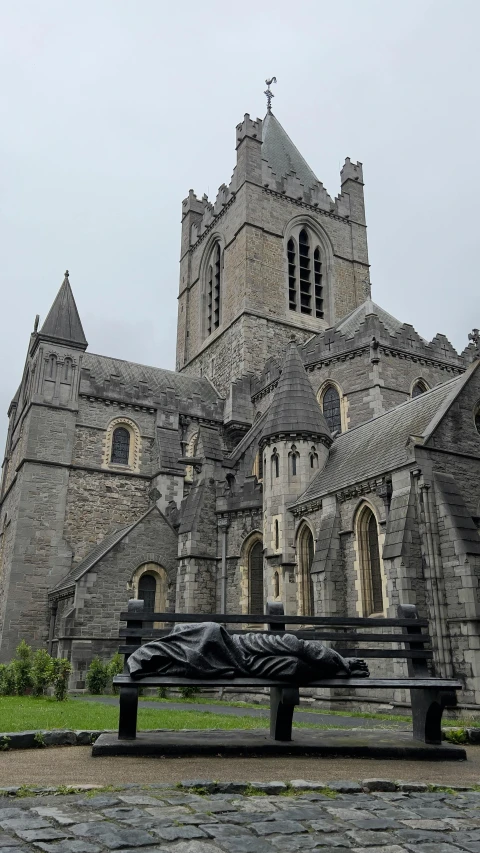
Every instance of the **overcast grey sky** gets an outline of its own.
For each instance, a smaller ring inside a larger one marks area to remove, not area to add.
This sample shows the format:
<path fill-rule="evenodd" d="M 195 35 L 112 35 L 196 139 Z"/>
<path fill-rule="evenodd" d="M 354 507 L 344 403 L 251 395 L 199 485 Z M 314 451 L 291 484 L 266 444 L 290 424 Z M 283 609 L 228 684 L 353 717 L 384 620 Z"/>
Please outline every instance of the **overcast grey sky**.
<path fill-rule="evenodd" d="M 332 196 L 339 192 L 339 170 L 346 155 L 363 162 L 374 300 L 429 339 L 440 330 L 461 350 L 473 325 L 480 325 L 479 286 L 477 268 L 480 183 L 479 120 L 479 0 L 321 0 L 260 2 L 125 0 L 0 0 L 0 247 L 2 283 L 0 353 L 0 442 L 3 449 L 8 404 L 19 383 L 36 312 L 44 319 L 67 269 L 91 351 L 174 369 L 181 202 L 190 187 L 214 197 L 220 184 L 229 181 L 235 162 L 235 127 L 245 112 L 264 117 L 264 78 L 277 75 L 273 111 Z"/>

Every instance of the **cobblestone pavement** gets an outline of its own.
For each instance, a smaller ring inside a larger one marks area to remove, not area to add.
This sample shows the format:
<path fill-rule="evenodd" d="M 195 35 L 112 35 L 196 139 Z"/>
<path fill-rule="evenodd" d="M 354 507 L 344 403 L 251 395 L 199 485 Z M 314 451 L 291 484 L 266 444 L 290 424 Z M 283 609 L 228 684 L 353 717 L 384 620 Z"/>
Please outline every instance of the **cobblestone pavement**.
<path fill-rule="evenodd" d="M 480 791 L 430 792 L 419 783 L 405 784 L 402 790 L 377 790 L 396 787 L 392 782 L 366 779 L 363 783 L 333 782 L 327 795 L 317 785 L 296 780 L 287 788 L 284 783 L 263 783 L 253 789 L 239 783 L 221 785 L 222 793 L 215 793 L 219 785 L 197 781 L 209 793 L 199 794 L 193 782 L 186 782 L 181 790 L 161 785 L 142 787 L 130 785 L 116 791 L 30 796 L 0 796 L 0 853 L 103 853 L 114 850 L 124 853 L 273 853 L 309 850 L 357 853 L 480 853 Z"/>

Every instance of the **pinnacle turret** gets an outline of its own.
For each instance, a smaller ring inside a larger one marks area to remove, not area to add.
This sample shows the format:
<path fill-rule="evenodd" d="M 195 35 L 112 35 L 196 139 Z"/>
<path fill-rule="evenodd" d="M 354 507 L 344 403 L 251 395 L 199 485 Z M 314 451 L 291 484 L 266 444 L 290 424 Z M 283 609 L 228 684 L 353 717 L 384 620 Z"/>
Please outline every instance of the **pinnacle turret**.
<path fill-rule="evenodd" d="M 63 282 L 48 314 L 39 332 L 41 338 L 57 342 L 80 349 L 85 350 L 88 344 L 84 332 L 69 280 L 69 273 L 66 269 Z"/>
<path fill-rule="evenodd" d="M 286 435 L 299 435 L 318 436 L 330 444 L 332 440 L 331 434 L 309 380 L 295 342 L 291 340 L 289 344 L 283 368 L 267 416 L 262 436 L 264 440 L 275 436 Z"/>

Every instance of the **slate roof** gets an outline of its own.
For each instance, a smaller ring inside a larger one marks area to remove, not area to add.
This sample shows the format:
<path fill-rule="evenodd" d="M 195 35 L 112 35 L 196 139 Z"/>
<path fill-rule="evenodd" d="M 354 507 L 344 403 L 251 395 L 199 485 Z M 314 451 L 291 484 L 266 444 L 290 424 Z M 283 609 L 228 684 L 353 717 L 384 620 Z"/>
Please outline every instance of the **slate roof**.
<path fill-rule="evenodd" d="M 86 573 L 90 570 L 111 550 L 148 515 L 156 508 L 154 504 L 139 518 L 132 523 L 122 527 L 116 531 L 109 534 L 89 552 L 89 554 L 58 583 L 50 592 L 50 594 L 67 589 L 72 586 Z"/>
<path fill-rule="evenodd" d="M 375 314 L 391 334 L 395 334 L 402 326 L 402 323 L 370 299 L 367 300 L 358 306 L 335 325 L 334 329 L 343 333 L 346 338 L 353 337 L 364 321 L 366 316 L 370 314 Z"/>
<path fill-rule="evenodd" d="M 287 433 L 312 434 L 331 438 L 330 432 L 304 368 L 302 360 L 296 345 L 292 340 L 288 347 L 281 375 L 274 393 L 272 402 L 268 410 L 263 431 L 262 438 L 271 437 L 275 435 Z"/>
<path fill-rule="evenodd" d="M 266 160 L 278 178 L 284 177 L 293 171 L 305 187 L 310 187 L 319 181 L 316 176 L 281 125 L 272 113 L 267 113 L 263 123 L 262 136 L 263 140 L 262 149 L 262 158 Z"/>
<path fill-rule="evenodd" d="M 191 399 L 197 396 L 202 402 L 216 403 L 221 399 L 211 383 L 204 377 L 192 377 L 172 371 L 86 352 L 83 358 L 82 367 L 89 371 L 91 377 L 97 383 L 114 380 L 128 388 L 144 383 L 145 389 L 157 396 L 162 392 L 170 390 L 182 399 Z M 88 393 L 88 376 L 82 376 L 80 387 L 80 393 Z"/>
<path fill-rule="evenodd" d="M 73 345 L 82 349 L 86 348 L 87 342 L 69 281 L 68 271 L 66 271 L 64 280 L 40 331 L 41 336 Z"/>
<path fill-rule="evenodd" d="M 377 476 L 406 464 L 409 459 L 409 452 L 406 446 L 410 435 L 428 437 L 430 425 L 436 421 L 436 415 L 441 406 L 444 412 L 468 379 L 468 373 L 448 381 L 425 393 L 405 402 L 383 414 L 338 436 L 331 447 L 325 467 L 320 471 L 306 490 L 294 504 L 302 504 L 327 494 L 331 494 L 356 483 Z"/>

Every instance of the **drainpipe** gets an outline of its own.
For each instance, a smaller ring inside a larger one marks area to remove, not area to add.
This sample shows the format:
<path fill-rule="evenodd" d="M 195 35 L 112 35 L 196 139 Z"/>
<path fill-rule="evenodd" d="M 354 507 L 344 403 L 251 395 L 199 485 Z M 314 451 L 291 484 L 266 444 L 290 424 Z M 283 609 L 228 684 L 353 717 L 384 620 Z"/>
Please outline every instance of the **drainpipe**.
<path fill-rule="evenodd" d="M 218 519 L 218 526 L 221 533 L 221 564 L 220 587 L 220 612 L 225 614 L 227 610 L 227 567 L 226 563 L 227 547 L 227 535 L 229 524 L 228 518 L 223 517 Z"/>

